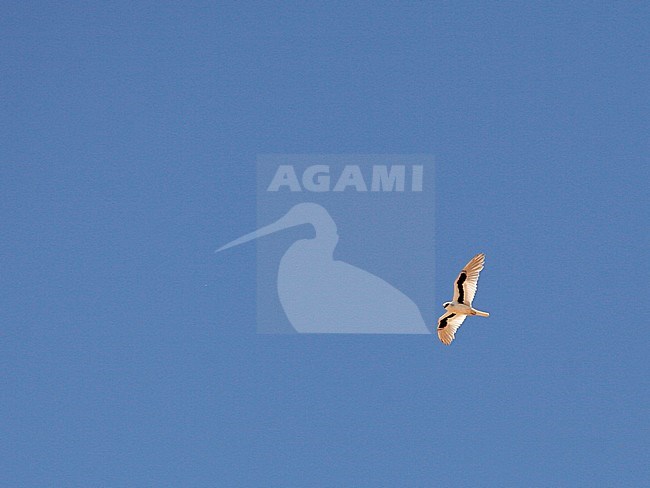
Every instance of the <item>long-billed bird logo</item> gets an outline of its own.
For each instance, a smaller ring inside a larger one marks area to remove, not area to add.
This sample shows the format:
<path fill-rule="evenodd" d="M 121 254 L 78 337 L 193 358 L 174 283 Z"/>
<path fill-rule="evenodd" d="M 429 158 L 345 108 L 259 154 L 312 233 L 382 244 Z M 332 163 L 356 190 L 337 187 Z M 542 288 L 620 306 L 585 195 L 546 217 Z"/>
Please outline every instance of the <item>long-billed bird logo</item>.
<path fill-rule="evenodd" d="M 280 262 L 277 279 L 277 290 L 280 302 L 289 321 L 295 330 L 301 333 L 371 333 L 430 334 L 417 305 L 402 292 L 378 276 L 332 257 L 339 238 L 335 222 L 325 208 L 315 203 L 299 203 L 294 206 L 279 220 L 241 237 L 219 248 L 218 252 L 291 227 L 306 224 L 313 225 L 316 237 L 295 241 L 284 254 Z"/>

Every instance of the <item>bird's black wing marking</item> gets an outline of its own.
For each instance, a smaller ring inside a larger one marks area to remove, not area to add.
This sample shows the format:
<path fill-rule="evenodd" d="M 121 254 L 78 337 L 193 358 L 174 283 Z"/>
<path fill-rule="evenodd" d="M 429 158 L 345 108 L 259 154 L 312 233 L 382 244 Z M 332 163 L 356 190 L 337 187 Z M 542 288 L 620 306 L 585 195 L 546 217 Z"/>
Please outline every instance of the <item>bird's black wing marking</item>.
<path fill-rule="evenodd" d="M 459 292 L 458 303 L 463 304 L 464 304 L 464 293 L 463 284 L 465 281 L 467 276 L 465 270 L 463 270 L 460 275 L 457 281 L 457 287 Z"/>
<path fill-rule="evenodd" d="M 442 329 L 446 327 L 448 325 L 447 323 L 448 319 L 454 318 L 453 317 L 457 314 L 452 313 L 448 316 L 443 318 L 440 322 L 438 326 L 438 329 Z"/>

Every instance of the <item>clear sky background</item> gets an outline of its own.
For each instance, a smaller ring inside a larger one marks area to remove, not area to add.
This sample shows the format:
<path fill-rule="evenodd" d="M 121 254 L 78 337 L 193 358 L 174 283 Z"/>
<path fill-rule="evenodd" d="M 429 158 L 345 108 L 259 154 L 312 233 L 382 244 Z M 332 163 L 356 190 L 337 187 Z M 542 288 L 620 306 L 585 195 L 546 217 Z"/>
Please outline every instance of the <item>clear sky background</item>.
<path fill-rule="evenodd" d="M 0 485 L 10 487 L 289 486 L 641 486 L 648 483 L 649 395 L 648 211 L 649 9 L 643 2 L 427 3 L 310 3 L 125 2 L 4 2 L 0 16 L 0 187 L 2 234 L 0 241 Z M 257 335 L 255 323 L 255 245 L 240 248 L 223 259 L 212 250 L 255 228 L 255 158 L 258 153 L 428 153 L 436 156 L 436 243 L 431 308 L 422 312 L 433 323 L 460 267 L 479 250 L 488 256 L 475 303 L 492 317 L 467 320 L 451 348 L 432 336 L 385 336 Z"/>

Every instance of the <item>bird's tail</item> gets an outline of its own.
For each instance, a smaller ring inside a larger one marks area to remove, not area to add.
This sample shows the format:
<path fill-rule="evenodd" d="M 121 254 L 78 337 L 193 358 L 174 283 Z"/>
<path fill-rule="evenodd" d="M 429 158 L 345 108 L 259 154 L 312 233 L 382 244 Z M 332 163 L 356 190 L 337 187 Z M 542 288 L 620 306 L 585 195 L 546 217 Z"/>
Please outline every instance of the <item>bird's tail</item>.
<path fill-rule="evenodd" d="M 484 317 L 489 317 L 489 313 L 477 310 L 473 310 L 476 312 L 476 315 Z"/>

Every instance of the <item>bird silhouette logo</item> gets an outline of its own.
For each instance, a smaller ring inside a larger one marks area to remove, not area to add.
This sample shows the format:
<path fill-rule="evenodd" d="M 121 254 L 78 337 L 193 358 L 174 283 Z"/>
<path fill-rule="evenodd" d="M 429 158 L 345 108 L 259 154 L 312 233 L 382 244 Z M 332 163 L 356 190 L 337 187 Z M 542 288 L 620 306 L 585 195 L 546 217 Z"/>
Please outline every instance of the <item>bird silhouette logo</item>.
<path fill-rule="evenodd" d="M 312 238 L 299 240 L 293 243 L 281 258 L 277 276 L 277 291 L 280 303 L 292 327 L 299 333 L 360 333 L 383 334 L 426 334 L 430 333 L 416 304 L 401 291 L 380 277 L 350 264 L 333 258 L 333 254 L 339 239 L 336 223 L 324 207 L 316 203 L 304 202 L 295 205 L 280 219 L 255 231 L 245 235 L 219 248 L 217 252 L 296 226 L 308 224 L 313 226 L 316 235 Z"/>

